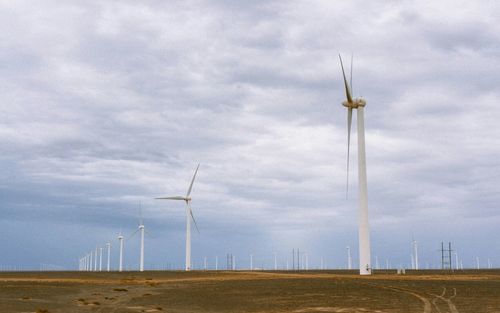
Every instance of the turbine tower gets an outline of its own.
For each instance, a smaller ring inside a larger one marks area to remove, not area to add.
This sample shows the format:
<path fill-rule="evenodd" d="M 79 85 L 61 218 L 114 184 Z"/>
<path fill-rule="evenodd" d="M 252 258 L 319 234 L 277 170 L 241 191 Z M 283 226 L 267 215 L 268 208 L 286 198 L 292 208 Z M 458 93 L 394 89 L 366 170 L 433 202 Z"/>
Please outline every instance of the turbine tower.
<path fill-rule="evenodd" d="M 140 272 L 144 271 L 144 245 L 145 227 L 143 222 L 142 213 L 142 204 L 140 204 L 140 215 L 138 229 L 130 236 L 132 237 L 138 232 L 140 232 L 140 257 L 139 270 Z"/>
<path fill-rule="evenodd" d="M 418 255 L 418 251 L 417 242 L 414 238 L 412 241 L 413 249 L 414 265 L 414 269 L 417 270 L 419 269 Z"/>
<path fill-rule="evenodd" d="M 99 249 L 100 254 L 99 255 L 99 271 L 102 271 L 102 253 L 103 249 L 101 246 Z"/>
<path fill-rule="evenodd" d="M 107 270 L 109 273 L 110 269 L 110 253 L 111 243 L 109 242 L 106 244 L 107 248 Z"/>
<path fill-rule="evenodd" d="M 144 271 L 144 236 L 145 228 L 142 222 L 141 220 L 141 222 L 138 229 L 140 232 L 140 264 L 139 271 Z"/>
<path fill-rule="evenodd" d="M 123 268 L 123 241 L 124 237 L 122 235 L 120 230 L 119 236 L 117 237 L 119 241 L 119 248 L 120 246 L 119 253 L 119 272 L 122 272 Z"/>
<path fill-rule="evenodd" d="M 97 271 L 97 259 L 98 251 L 98 247 L 96 246 L 94 258 L 94 271 Z"/>
<path fill-rule="evenodd" d="M 347 183 L 348 181 L 349 162 L 350 142 L 350 138 L 352 119 L 352 113 L 353 109 L 357 109 L 357 124 L 358 146 L 358 182 L 359 186 L 358 190 L 359 212 L 359 267 L 360 275 L 371 275 L 370 237 L 369 230 L 368 212 L 367 189 L 366 159 L 365 150 L 364 110 L 366 102 L 363 98 L 353 98 L 351 94 L 352 84 L 352 58 L 351 61 L 351 83 L 348 84 L 345 74 L 341 56 L 339 55 L 341 65 L 347 100 L 341 103 L 348 109 L 347 121 L 348 125 L 347 174 Z"/>
<path fill-rule="evenodd" d="M 350 247 L 348 246 L 346 247 L 347 253 L 347 269 L 352 269 L 352 261 Z"/>
<path fill-rule="evenodd" d="M 161 197 L 155 199 L 164 200 L 180 200 L 185 201 L 186 205 L 186 247 L 185 266 L 185 270 L 187 271 L 191 270 L 191 220 L 193 221 L 196 228 L 199 233 L 199 231 L 192 211 L 191 204 L 191 199 L 190 195 L 197 172 L 199 168 L 200 164 L 198 164 L 188 189 L 186 196 L 179 196 Z"/>
<path fill-rule="evenodd" d="M 92 250 L 89 255 L 89 259 L 88 268 L 89 271 L 92 271 L 92 263 L 93 265 L 92 256 Z"/>

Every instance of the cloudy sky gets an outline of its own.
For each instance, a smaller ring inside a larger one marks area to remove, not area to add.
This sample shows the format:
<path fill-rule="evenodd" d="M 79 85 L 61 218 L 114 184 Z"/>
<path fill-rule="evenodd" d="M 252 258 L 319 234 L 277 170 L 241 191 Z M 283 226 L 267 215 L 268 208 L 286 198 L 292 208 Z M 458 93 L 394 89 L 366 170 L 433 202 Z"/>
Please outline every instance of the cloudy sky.
<path fill-rule="evenodd" d="M 223 1 L 0 1 L 0 235 L 0 265 L 38 268 L 40 263 L 76 268 L 79 257 L 110 240 L 113 246 L 112 263 L 116 266 L 118 232 L 125 234 L 125 266 L 135 268 L 138 262 L 138 236 L 130 237 L 139 223 L 141 202 L 145 226 L 150 234 L 146 239 L 146 266 L 184 266 L 185 213 L 183 203 L 153 200 L 157 196 L 184 195 L 197 164 L 202 163 L 193 190 L 193 209 L 201 234 L 193 233 L 193 257 L 196 268 L 207 255 L 211 267 L 215 256 L 236 255 L 238 266 L 248 266 L 250 252 L 258 266 L 271 266 L 275 250 L 282 267 L 294 247 L 308 253 L 310 267 L 318 267 L 321 258 L 330 267 L 345 267 L 348 244 L 357 260 L 357 208 L 356 131 L 352 141 L 350 192 L 346 201 L 346 114 L 338 53 L 343 53 L 347 60 L 354 54 L 353 94 L 366 97 L 366 134 L 369 200 L 373 260 L 409 267 L 411 234 L 419 241 L 421 266 L 438 265 L 440 241 L 452 241 L 465 266 L 471 266 L 476 255 L 485 267 L 487 258 L 500 267 L 499 225 L 500 177 L 500 90 L 500 34 L 498 1 L 375 1 Z"/>

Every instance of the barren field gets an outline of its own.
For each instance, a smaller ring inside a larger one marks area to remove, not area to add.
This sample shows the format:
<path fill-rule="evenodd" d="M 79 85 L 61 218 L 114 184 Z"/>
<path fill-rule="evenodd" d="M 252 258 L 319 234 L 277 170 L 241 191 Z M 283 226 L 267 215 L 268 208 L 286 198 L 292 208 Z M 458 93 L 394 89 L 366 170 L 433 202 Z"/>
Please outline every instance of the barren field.
<path fill-rule="evenodd" d="M 438 313 L 451 312 L 500 312 L 500 271 L 461 271 L 453 274 L 435 271 L 408 272 L 402 275 L 381 271 L 370 277 L 358 277 L 354 271 L 265 272 L 221 271 L 166 272 L 162 271 L 112 273 L 72 272 L 0 272 L 0 312 L 178 312 L 380 312 L 433 312 Z"/>

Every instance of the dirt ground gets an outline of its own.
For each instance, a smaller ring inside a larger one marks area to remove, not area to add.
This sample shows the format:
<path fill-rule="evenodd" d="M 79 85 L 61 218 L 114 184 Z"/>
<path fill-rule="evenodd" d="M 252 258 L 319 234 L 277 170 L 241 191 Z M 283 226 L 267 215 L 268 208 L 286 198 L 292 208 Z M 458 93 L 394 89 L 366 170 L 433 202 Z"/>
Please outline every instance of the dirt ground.
<path fill-rule="evenodd" d="M 0 312 L 148 312 L 353 312 L 420 312 L 429 313 L 500 312 L 500 270 L 485 271 L 461 271 L 457 273 L 448 273 L 437 271 L 408 272 L 404 275 L 381 271 L 369 277 L 360 277 L 353 271 L 262 272 L 224 271 L 200 271 L 184 272 L 168 271 L 126 272 L 122 273 L 110 272 L 0 272 Z"/>

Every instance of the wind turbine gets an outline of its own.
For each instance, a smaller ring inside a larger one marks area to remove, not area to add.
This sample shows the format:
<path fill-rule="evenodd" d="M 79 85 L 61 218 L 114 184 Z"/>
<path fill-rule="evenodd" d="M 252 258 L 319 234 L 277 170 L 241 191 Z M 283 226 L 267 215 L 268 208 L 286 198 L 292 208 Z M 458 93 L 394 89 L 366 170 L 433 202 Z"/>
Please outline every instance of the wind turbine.
<path fill-rule="evenodd" d="M 144 271 L 144 242 L 145 228 L 142 217 L 142 206 L 141 208 L 140 219 L 138 228 L 131 236 L 131 237 L 135 235 L 138 232 L 140 232 L 140 259 L 139 270 L 140 272 Z"/>
<path fill-rule="evenodd" d="M 99 271 L 102 271 L 102 254 L 103 248 L 101 247 L 98 249 L 100 250 L 99 259 Z"/>
<path fill-rule="evenodd" d="M 110 253 L 111 243 L 109 242 L 106 244 L 107 248 L 107 270 L 109 273 L 110 269 Z"/>
<path fill-rule="evenodd" d="M 186 194 L 186 196 L 175 196 L 155 198 L 161 200 L 180 200 L 185 201 L 186 205 L 186 249 L 185 270 L 187 271 L 191 270 L 191 220 L 193 221 L 196 228 L 198 232 L 199 232 L 191 207 L 190 202 L 191 204 L 191 198 L 190 196 L 195 178 L 200 165 L 198 164 Z"/>
<path fill-rule="evenodd" d="M 94 258 L 94 271 L 97 271 L 97 259 L 98 251 L 98 247 L 96 246 Z"/>
<path fill-rule="evenodd" d="M 348 246 L 346 247 L 347 253 L 347 269 L 352 269 L 352 261 L 350 247 Z"/>
<path fill-rule="evenodd" d="M 352 84 L 352 57 L 351 60 L 351 82 L 348 84 L 345 74 L 341 56 L 339 55 L 341 65 L 347 100 L 341 103 L 348 109 L 347 121 L 348 125 L 347 174 L 347 184 L 348 182 L 350 142 L 350 138 L 352 119 L 352 113 L 353 109 L 357 109 L 357 124 L 358 146 L 358 182 L 359 186 L 358 190 L 359 194 L 358 198 L 359 206 L 359 266 L 360 275 L 371 275 L 370 236 L 369 231 L 368 212 L 367 189 L 366 159 L 365 148 L 364 112 L 366 101 L 362 98 L 353 98 L 351 94 Z"/>
<path fill-rule="evenodd" d="M 414 260 L 414 269 L 417 270 L 419 269 L 418 254 L 418 249 L 417 242 L 413 237 L 412 242 L 413 250 L 414 256 L 413 254 Z"/>
<path fill-rule="evenodd" d="M 119 242 L 119 248 L 120 246 L 119 253 L 119 272 L 122 272 L 123 268 L 123 241 L 124 237 L 122 236 L 121 231 L 120 232 L 117 238 Z"/>

